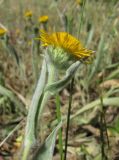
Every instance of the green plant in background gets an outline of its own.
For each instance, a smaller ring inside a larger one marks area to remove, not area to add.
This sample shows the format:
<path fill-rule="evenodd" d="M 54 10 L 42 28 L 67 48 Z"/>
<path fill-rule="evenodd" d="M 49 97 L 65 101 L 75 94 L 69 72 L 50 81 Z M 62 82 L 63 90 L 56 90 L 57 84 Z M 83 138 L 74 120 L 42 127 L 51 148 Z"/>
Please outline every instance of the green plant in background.
<path fill-rule="evenodd" d="M 26 22 L 25 29 L 26 33 L 29 34 L 32 30 L 33 21 L 32 18 L 33 14 L 31 10 L 27 10 L 29 11 L 25 11 L 24 16 Z"/>
<path fill-rule="evenodd" d="M 36 25 L 33 29 L 33 33 L 34 31 L 33 35 L 31 43 L 33 43 L 31 45 L 32 59 L 33 71 L 36 82 L 36 84 L 38 79 L 39 73 L 38 71 L 39 69 L 40 56 L 39 56 L 41 51 L 40 50 L 40 41 L 36 39 L 38 38 L 35 38 L 39 36 L 39 29 Z"/>
<path fill-rule="evenodd" d="M 10 42 L 9 37 L 7 33 L 7 30 L 6 30 L 2 28 L 0 28 L 0 40 L 1 40 L 4 47 L 8 54 L 13 55 L 11 56 L 15 57 L 15 59 L 18 65 L 20 64 L 20 61 L 16 50 L 12 44 Z"/>
<path fill-rule="evenodd" d="M 25 24 L 24 29 L 24 42 L 27 46 L 28 42 L 32 42 L 31 41 L 33 37 L 32 37 L 34 33 L 33 29 L 34 27 L 33 16 L 33 12 L 31 10 L 27 10 L 26 12 L 25 10 L 24 16 L 24 20 Z"/>
<path fill-rule="evenodd" d="M 48 30 L 47 25 L 49 18 L 47 15 L 42 15 L 44 16 L 40 16 L 38 19 L 38 23 L 39 21 L 40 28 L 44 29 L 46 32 Z"/>

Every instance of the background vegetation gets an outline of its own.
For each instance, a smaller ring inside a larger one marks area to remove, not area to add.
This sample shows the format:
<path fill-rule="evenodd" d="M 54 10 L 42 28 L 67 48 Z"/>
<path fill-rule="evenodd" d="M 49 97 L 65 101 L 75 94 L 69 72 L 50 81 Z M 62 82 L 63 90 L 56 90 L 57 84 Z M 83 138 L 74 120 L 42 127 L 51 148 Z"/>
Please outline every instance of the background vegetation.
<path fill-rule="evenodd" d="M 16 61 L 15 51 L 7 52 L 0 40 L 0 160 L 5 160 L 18 159 L 23 141 L 25 124 L 26 124 L 26 118 L 28 111 L 28 107 L 32 98 L 36 84 L 36 79 L 33 66 L 34 58 L 32 54 L 32 40 L 34 33 L 34 28 L 37 27 L 42 28 L 38 21 L 38 17 L 44 15 L 48 15 L 49 19 L 47 25 L 48 32 L 59 31 L 67 31 L 82 41 L 86 47 L 95 51 L 95 57 L 93 61 L 90 65 L 83 65 L 77 72 L 75 78 L 75 83 L 73 93 L 73 98 L 71 116 L 71 120 L 69 132 L 68 151 L 68 160 L 101 160 L 101 154 L 103 154 L 103 158 L 111 160 L 119 160 L 119 150 L 118 152 L 119 144 L 119 4 L 118 0 L 84 0 L 80 1 L 70 0 L 47 0 L 42 1 L 38 0 L 0 0 L 0 27 L 4 27 L 7 28 L 10 39 L 10 43 L 16 50 L 18 57 L 18 61 Z M 39 136 L 43 142 L 50 133 L 56 124 L 56 110 L 55 97 L 53 96 L 48 102 L 48 104 L 44 112 L 42 122 L 42 132 Z M 64 90 L 60 92 L 60 102 L 63 121 L 63 142 L 65 141 L 66 117 L 68 108 L 69 86 L 67 86 Z M 32 23 L 28 24 L 24 16 L 24 11 L 30 10 L 33 12 Z M 58 148 L 58 141 L 57 139 L 53 158 L 56 160 L 60 159 Z M 42 58 L 42 52 L 40 48 L 38 59 L 38 72 L 40 73 Z M 26 27 L 30 29 L 26 32 Z M 60 77 L 62 77 L 62 71 Z"/>

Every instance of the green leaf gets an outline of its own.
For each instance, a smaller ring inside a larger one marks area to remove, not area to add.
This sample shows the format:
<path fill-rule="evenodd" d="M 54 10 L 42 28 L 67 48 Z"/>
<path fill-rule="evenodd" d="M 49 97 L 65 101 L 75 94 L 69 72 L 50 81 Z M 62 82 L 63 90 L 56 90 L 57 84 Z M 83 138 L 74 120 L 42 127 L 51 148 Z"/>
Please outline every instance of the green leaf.
<path fill-rule="evenodd" d="M 101 61 L 103 57 L 104 51 L 104 39 L 105 41 L 104 36 L 102 33 L 98 47 L 98 49 L 96 55 L 97 55 L 95 61 L 95 63 L 91 65 L 90 72 L 88 75 L 89 75 L 88 80 L 89 83 L 91 80 L 97 72 L 99 68 Z"/>
<path fill-rule="evenodd" d="M 93 159 L 96 160 L 102 160 L 101 154 L 99 154 Z"/>
<path fill-rule="evenodd" d="M 109 132 L 110 131 L 113 136 L 116 136 L 114 135 L 118 134 L 118 132 L 115 127 L 108 127 Z"/>
<path fill-rule="evenodd" d="M 80 109 L 79 108 L 79 112 L 78 110 L 74 115 L 71 116 L 71 120 L 72 119 L 81 114 L 89 110 L 94 108 L 94 107 L 102 105 L 101 104 L 101 103 L 100 99 L 98 99 L 86 105 Z M 105 106 L 109 106 L 110 105 L 119 107 L 119 97 L 113 97 L 109 98 L 103 98 L 103 105 Z"/>
<path fill-rule="evenodd" d="M 43 92 L 45 84 L 46 76 L 46 62 L 47 61 L 43 60 L 42 69 L 41 67 L 41 72 L 36 88 L 30 105 L 28 114 L 27 119 L 25 134 L 24 143 L 24 148 L 23 153 L 22 160 L 26 160 L 29 154 L 29 152 L 31 148 L 36 142 L 37 128 L 37 124 L 39 108 L 39 103 L 41 103 L 42 99 Z"/>
<path fill-rule="evenodd" d="M 0 100 L 0 106 L 2 103 L 3 105 L 6 98 L 5 97 L 1 97 Z"/>
<path fill-rule="evenodd" d="M 119 78 L 119 68 L 117 68 L 117 69 L 111 72 L 107 78 L 106 76 L 106 80 L 117 78 Z"/>
<path fill-rule="evenodd" d="M 36 154 L 33 159 L 38 160 L 52 160 L 53 156 L 54 149 L 55 145 L 56 137 L 57 133 L 60 128 L 62 124 L 62 122 L 60 122 L 57 126 L 47 138 L 44 143 L 38 150 Z"/>
<path fill-rule="evenodd" d="M 86 47 L 88 48 L 91 42 L 94 35 L 94 27 L 92 27 L 88 35 L 86 43 Z"/>
<path fill-rule="evenodd" d="M 87 104 L 81 108 L 75 113 L 73 115 L 72 114 L 70 118 L 71 120 L 80 115 L 96 107 L 100 107 L 101 103 L 100 99 L 96 99 L 96 100 Z M 104 106 L 108 106 L 112 105 L 114 108 L 114 106 L 119 107 L 119 97 L 113 97 L 109 98 L 103 98 L 103 104 Z M 54 120 L 52 124 L 52 126 L 56 125 L 57 121 L 58 120 Z M 63 122 L 66 122 L 66 116 L 63 116 L 62 119 Z"/>
<path fill-rule="evenodd" d="M 119 133 L 119 117 L 115 123 L 115 127 L 118 133 Z"/>
<path fill-rule="evenodd" d="M 65 77 L 61 80 L 60 80 L 57 82 L 55 82 L 47 86 L 46 85 L 45 91 L 49 91 L 53 94 L 55 94 L 55 93 L 60 91 L 69 83 L 71 79 L 74 75 L 81 63 L 78 61 L 75 63 L 74 63 L 67 69 Z"/>

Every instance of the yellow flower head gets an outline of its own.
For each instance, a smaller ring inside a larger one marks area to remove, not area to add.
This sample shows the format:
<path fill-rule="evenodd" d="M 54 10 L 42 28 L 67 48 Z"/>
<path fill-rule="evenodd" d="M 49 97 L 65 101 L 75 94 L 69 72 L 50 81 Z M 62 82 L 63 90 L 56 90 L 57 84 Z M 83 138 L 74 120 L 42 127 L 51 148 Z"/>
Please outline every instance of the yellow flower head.
<path fill-rule="evenodd" d="M 68 33 L 66 32 L 57 32 L 50 34 L 47 33 L 43 31 L 42 30 L 40 38 L 43 43 L 44 46 L 53 46 L 55 48 L 61 48 L 66 52 L 74 57 L 78 60 L 85 59 L 89 58 L 94 52 L 94 51 L 86 49 L 87 48 L 84 48 L 80 41 Z"/>
<path fill-rule="evenodd" d="M 76 0 L 76 2 L 78 5 L 82 5 L 83 4 L 83 0 Z"/>
<path fill-rule="evenodd" d="M 30 11 L 26 11 L 24 14 L 24 17 L 28 18 L 33 16 L 31 15 L 33 14 L 32 11 L 28 10 Z"/>
<path fill-rule="evenodd" d="M 76 3 L 79 4 L 81 3 L 81 0 L 76 0 Z"/>
<path fill-rule="evenodd" d="M 83 62 L 90 62 L 91 59 L 94 52 L 94 51 L 84 48 L 80 41 L 68 33 L 66 32 L 55 32 L 51 34 L 46 33 L 45 31 L 41 31 L 40 39 L 43 43 L 43 46 L 49 47 L 47 49 L 48 53 L 50 56 L 53 63 L 59 68 L 64 68 L 69 67 L 70 63 L 71 65 L 73 61 L 79 60 Z"/>
<path fill-rule="evenodd" d="M 6 35 L 4 34 L 8 31 L 2 28 L 0 28 L 0 36 Z"/>
<path fill-rule="evenodd" d="M 49 19 L 47 15 L 45 15 L 40 17 L 39 16 L 38 20 L 40 23 L 44 23 L 48 21 L 48 19 Z"/>

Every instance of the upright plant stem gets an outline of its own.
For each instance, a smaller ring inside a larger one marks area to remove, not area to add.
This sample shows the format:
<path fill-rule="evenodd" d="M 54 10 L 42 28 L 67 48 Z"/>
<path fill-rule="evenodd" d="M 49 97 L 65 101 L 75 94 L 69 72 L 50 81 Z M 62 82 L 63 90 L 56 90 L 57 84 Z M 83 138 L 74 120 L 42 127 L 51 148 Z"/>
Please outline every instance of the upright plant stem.
<path fill-rule="evenodd" d="M 38 110 L 37 114 L 38 112 L 37 121 L 41 123 L 39 124 L 42 124 L 42 116 L 44 109 L 44 107 L 49 99 L 50 99 L 51 95 L 52 94 L 48 91 L 45 91 L 42 99 L 41 103 L 38 108 Z M 48 75 L 47 85 L 49 85 L 55 81 L 56 77 L 56 68 L 55 67 L 52 63 L 51 61 L 50 63 L 50 58 L 48 55 L 47 59 L 48 57 L 47 61 Z M 43 134 L 42 130 L 43 132 L 42 125 L 40 125 L 40 131 L 41 135 L 40 133 L 41 138 L 41 142 L 42 144 L 43 137 L 42 134 L 43 136 L 42 132 Z"/>
<path fill-rule="evenodd" d="M 31 148 L 36 143 L 37 135 L 37 129 L 38 119 L 41 119 L 44 107 L 46 103 L 50 97 L 51 96 L 49 91 L 46 91 L 44 94 L 44 90 L 46 78 L 46 64 L 45 59 L 42 66 L 42 69 L 40 77 L 38 81 L 38 83 L 30 106 L 28 115 L 27 120 L 25 136 L 24 143 L 24 148 L 22 160 L 26 160 L 28 159 L 28 155 Z M 53 83 L 53 82 L 55 78 L 55 68 L 50 61 L 48 54 L 47 53 L 46 57 L 48 73 L 48 80 L 47 84 Z"/>
<path fill-rule="evenodd" d="M 104 130 L 106 132 L 106 136 L 108 136 L 107 134 L 107 130 L 105 120 L 105 118 L 103 106 L 103 98 L 102 95 L 100 99 L 101 101 L 101 107 L 100 120 L 100 134 L 101 144 L 101 148 L 102 160 L 108 160 L 108 159 L 105 153 L 105 141 Z M 108 137 L 107 138 L 108 141 Z"/>
<path fill-rule="evenodd" d="M 61 121 L 61 116 L 60 105 L 60 101 L 59 96 L 60 95 L 56 94 L 56 111 L 58 122 L 59 124 Z M 62 129 L 60 128 L 58 132 L 59 140 L 59 149 L 60 155 L 60 159 L 63 160 L 63 147 L 62 134 Z"/>
<path fill-rule="evenodd" d="M 100 120 L 100 134 L 101 144 L 101 148 L 102 160 L 108 160 L 108 158 L 105 152 L 105 149 L 106 141 L 107 139 L 108 148 L 109 150 L 109 140 L 107 130 L 107 128 L 105 116 L 104 104 L 103 101 L 104 101 L 103 98 L 104 92 L 103 94 L 103 89 L 101 89 L 100 96 L 101 105 Z M 104 77 L 102 77 L 102 81 L 104 82 Z M 102 72 L 104 73 L 104 69 Z M 105 137 L 106 135 L 106 139 L 105 141 Z"/>
<path fill-rule="evenodd" d="M 56 77 L 56 68 L 55 67 L 50 60 L 50 58 L 51 57 L 47 56 L 47 62 L 48 74 L 48 78 L 47 85 L 49 85 L 55 81 Z M 48 91 L 47 90 L 44 94 L 41 104 L 39 107 L 39 118 L 40 118 L 43 112 L 44 106 L 49 99 L 50 99 L 51 95 L 52 94 Z"/>
<path fill-rule="evenodd" d="M 68 159 L 67 158 L 67 151 L 68 139 L 68 135 L 70 120 L 71 108 L 72 102 L 73 88 L 74 83 L 74 79 L 73 77 L 70 85 L 70 91 L 69 104 L 67 118 L 67 123 L 66 134 L 65 147 L 64 160 Z"/>

